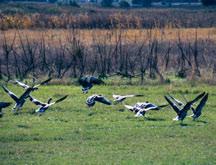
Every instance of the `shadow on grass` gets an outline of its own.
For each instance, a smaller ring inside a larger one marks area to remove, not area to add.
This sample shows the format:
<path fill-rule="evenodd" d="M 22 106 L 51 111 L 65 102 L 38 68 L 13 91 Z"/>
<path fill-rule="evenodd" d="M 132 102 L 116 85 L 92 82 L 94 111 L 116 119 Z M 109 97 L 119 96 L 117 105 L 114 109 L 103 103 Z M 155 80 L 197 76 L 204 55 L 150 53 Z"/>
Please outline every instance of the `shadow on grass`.
<path fill-rule="evenodd" d="M 182 127 L 186 127 L 191 125 L 184 123 L 183 123 L 181 121 L 180 126 Z"/>
<path fill-rule="evenodd" d="M 199 120 L 194 121 L 196 122 L 205 124 L 209 123 L 207 121 Z"/>
<path fill-rule="evenodd" d="M 31 128 L 29 126 L 25 125 L 18 124 L 17 127 L 20 128 L 24 128 L 26 129 Z"/>
<path fill-rule="evenodd" d="M 117 111 L 122 112 L 126 111 L 124 110 L 126 109 L 120 109 Z"/>
<path fill-rule="evenodd" d="M 161 118 L 152 118 L 146 117 L 148 118 L 144 118 L 145 120 L 150 121 L 165 121 L 165 119 Z"/>
<path fill-rule="evenodd" d="M 88 113 L 88 116 L 92 116 L 96 114 L 96 112 L 92 112 Z"/>

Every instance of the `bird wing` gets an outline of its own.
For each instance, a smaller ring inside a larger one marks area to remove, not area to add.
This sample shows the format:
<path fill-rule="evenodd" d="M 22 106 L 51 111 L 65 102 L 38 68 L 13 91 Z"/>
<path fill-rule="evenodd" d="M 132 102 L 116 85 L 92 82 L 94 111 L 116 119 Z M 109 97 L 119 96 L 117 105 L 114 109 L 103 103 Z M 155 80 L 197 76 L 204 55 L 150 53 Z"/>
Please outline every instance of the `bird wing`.
<path fill-rule="evenodd" d="M 135 95 L 127 95 L 123 96 L 128 98 L 131 97 L 141 97 L 145 95 L 137 94 L 133 94 Z"/>
<path fill-rule="evenodd" d="M 34 88 L 30 87 L 29 88 L 28 87 L 22 95 L 21 95 L 19 99 L 21 99 L 19 100 L 25 99 L 29 97 L 31 92 L 34 91 Z"/>
<path fill-rule="evenodd" d="M 40 102 L 40 101 L 36 99 L 31 96 L 29 96 L 29 100 L 35 104 L 36 105 L 41 106 L 45 106 L 47 104 Z"/>
<path fill-rule="evenodd" d="M 7 107 L 12 104 L 9 102 L 0 102 L 0 109 L 3 108 Z"/>
<path fill-rule="evenodd" d="M 92 85 L 87 86 L 89 87 L 82 88 L 82 92 L 85 94 L 88 93 L 88 92 L 92 86 Z"/>
<path fill-rule="evenodd" d="M 158 105 L 157 107 L 156 105 L 151 103 L 147 103 L 146 106 L 144 103 L 142 107 L 145 108 L 158 109 Z"/>
<path fill-rule="evenodd" d="M 117 104 L 125 100 L 127 97 L 119 95 L 113 95 L 114 99 L 114 104 Z"/>
<path fill-rule="evenodd" d="M 97 96 L 96 98 L 95 96 L 95 101 L 100 102 L 107 105 L 111 105 L 112 103 L 112 102 L 108 100 L 108 99 L 103 96 Z"/>
<path fill-rule="evenodd" d="M 200 99 L 205 95 L 205 92 L 204 92 L 200 94 L 196 97 L 196 98 L 189 102 L 192 104 L 192 105 Z"/>
<path fill-rule="evenodd" d="M 196 115 L 196 113 L 200 113 L 205 105 L 208 99 L 208 92 L 202 99 L 197 107 L 194 112 Z"/>
<path fill-rule="evenodd" d="M 69 96 L 67 95 L 65 95 L 65 96 L 61 98 L 54 102 L 57 103 L 58 103 L 64 100 Z"/>
<path fill-rule="evenodd" d="M 114 99 L 117 99 L 122 96 L 120 95 L 113 95 L 115 94 L 112 95 Z"/>
<path fill-rule="evenodd" d="M 140 95 L 138 94 L 136 95 L 113 95 L 113 98 L 116 99 L 121 98 L 119 97 L 124 98 L 136 97 L 140 97 L 144 95 Z"/>
<path fill-rule="evenodd" d="M 153 104 L 146 102 L 139 102 L 135 104 L 134 107 L 145 108 L 149 107 Z"/>
<path fill-rule="evenodd" d="M 158 106 L 160 108 L 158 109 L 163 108 L 169 106 L 167 105 L 169 104 L 166 104 Z"/>
<path fill-rule="evenodd" d="M 123 97 L 127 98 L 134 97 L 136 96 L 134 95 L 124 95 Z"/>
<path fill-rule="evenodd" d="M 191 101 L 186 103 L 185 106 L 180 110 L 183 111 L 188 111 L 192 106 L 192 105 L 200 99 L 205 95 L 205 92 L 204 92 L 200 94 L 196 97 L 196 98 Z"/>
<path fill-rule="evenodd" d="M 29 88 L 29 86 L 28 85 L 21 82 L 17 80 L 15 80 L 15 84 L 17 84 L 25 89 Z"/>
<path fill-rule="evenodd" d="M 176 113 L 179 114 L 180 110 L 176 105 L 176 104 L 171 101 L 167 96 L 164 96 L 167 101 Z"/>
<path fill-rule="evenodd" d="M 44 85 L 48 83 L 48 82 L 52 80 L 52 78 L 48 78 L 48 79 L 40 83 L 40 85 Z"/>
<path fill-rule="evenodd" d="M 142 110 L 138 111 L 137 111 L 135 115 L 135 117 L 140 117 L 144 116 L 146 111 Z"/>
<path fill-rule="evenodd" d="M 48 78 L 48 79 L 44 81 L 39 84 L 34 86 L 34 88 L 41 86 L 39 85 L 44 85 L 48 83 L 48 82 L 52 80 L 52 78 Z"/>
<path fill-rule="evenodd" d="M 78 83 L 84 87 L 86 87 L 87 84 L 89 84 L 87 81 L 86 77 L 82 77 L 78 79 Z"/>
<path fill-rule="evenodd" d="M 180 106 L 184 105 L 183 102 L 182 102 L 179 100 L 175 98 L 169 94 L 167 95 Z"/>
<path fill-rule="evenodd" d="M 89 82 L 93 84 L 104 84 L 106 83 L 102 80 L 92 76 L 92 77 L 89 78 Z"/>
<path fill-rule="evenodd" d="M 4 86 L 2 86 L 2 87 L 7 94 L 8 92 L 8 94 L 16 103 L 19 99 L 14 93 L 10 91 Z"/>
<path fill-rule="evenodd" d="M 124 105 L 125 107 L 126 108 L 132 111 L 134 108 L 133 106 L 128 105 Z"/>

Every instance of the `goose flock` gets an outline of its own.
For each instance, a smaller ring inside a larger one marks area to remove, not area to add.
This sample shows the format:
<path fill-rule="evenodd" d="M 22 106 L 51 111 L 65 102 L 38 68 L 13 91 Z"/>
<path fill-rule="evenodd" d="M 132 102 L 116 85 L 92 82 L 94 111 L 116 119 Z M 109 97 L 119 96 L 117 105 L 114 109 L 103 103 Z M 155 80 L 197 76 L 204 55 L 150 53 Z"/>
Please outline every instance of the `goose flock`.
<path fill-rule="evenodd" d="M 208 99 L 208 93 L 203 92 L 190 101 L 185 100 L 186 103 L 184 103 L 175 98 L 169 94 L 165 96 L 164 97 L 168 104 L 158 105 L 156 105 L 147 101 L 145 102 L 138 102 L 132 106 L 124 104 L 124 107 L 134 113 L 135 113 L 135 117 L 140 117 L 145 116 L 146 112 L 150 111 L 151 110 L 158 111 L 165 107 L 170 106 L 175 111 L 177 115 L 173 120 L 178 120 L 183 121 L 187 115 L 187 112 L 191 109 L 193 114 L 190 117 L 194 118 L 192 119 L 194 120 L 200 117 L 202 113 L 201 113 L 203 108 L 205 105 Z M 98 102 L 107 105 L 115 105 L 121 103 L 127 99 L 127 98 L 136 97 L 140 97 L 144 96 L 139 94 L 123 95 L 113 95 L 113 103 L 108 99 L 104 96 L 100 94 L 95 94 L 90 96 L 89 96 L 86 101 L 87 106 L 89 107 L 93 107 L 97 101 Z M 82 90 L 85 94 L 96 84 L 104 84 L 104 83 L 101 79 L 91 76 L 85 76 L 87 77 L 82 77 L 79 81 L 80 85 L 82 85 Z M 196 108 L 194 108 L 194 105 L 200 100 L 201 100 Z"/>
<path fill-rule="evenodd" d="M 15 101 L 15 104 L 12 110 L 12 111 L 14 114 L 18 114 L 21 110 L 24 104 L 29 97 L 29 100 L 38 106 L 40 107 L 36 110 L 35 111 L 36 113 L 41 114 L 47 110 L 50 106 L 54 104 L 62 101 L 67 98 L 67 95 L 54 102 L 51 103 L 51 100 L 53 99 L 50 98 L 47 103 L 43 103 L 37 100 L 30 95 L 31 93 L 32 92 L 39 89 L 38 87 L 41 85 L 45 85 L 46 84 L 50 81 L 51 81 L 51 78 L 48 79 L 36 85 L 34 84 L 31 86 L 28 85 L 18 81 L 19 80 L 16 80 L 12 83 L 17 84 L 23 88 L 24 88 L 25 91 L 22 93 L 20 97 L 19 97 L 16 95 L 6 87 L 4 86 L 2 86 L 3 90 Z M 4 108 L 8 107 L 11 103 L 4 102 L 0 102 L 0 116 L 1 118 L 3 115 L 3 111 L 2 113 L 1 109 Z"/>
<path fill-rule="evenodd" d="M 124 107 L 135 114 L 135 117 L 140 117 L 144 116 L 149 111 L 158 111 L 168 106 L 172 108 L 177 115 L 173 120 L 178 120 L 183 121 L 187 115 L 188 111 L 191 110 L 193 115 L 189 116 L 194 120 L 200 117 L 202 113 L 202 110 L 206 103 L 208 99 L 208 93 L 204 92 L 195 97 L 195 98 L 189 101 L 184 97 L 184 102 L 180 100 L 169 94 L 165 95 L 164 97 L 168 104 L 157 105 L 153 103 L 147 102 L 149 101 L 143 102 L 138 102 L 133 105 L 127 105 L 123 103 L 126 99 L 134 97 L 142 97 L 144 96 L 139 94 L 121 95 L 113 95 L 113 102 L 108 99 L 104 96 L 100 94 L 95 94 L 87 97 L 86 104 L 89 108 L 93 107 L 96 103 L 96 102 L 101 103 L 107 105 L 115 105 L 121 103 L 125 106 Z M 13 114 L 18 114 L 21 110 L 23 106 L 27 99 L 28 99 L 33 103 L 39 107 L 34 112 L 40 115 L 44 113 L 49 107 L 66 99 L 69 95 L 66 95 L 51 103 L 52 99 L 53 98 L 49 98 L 47 102 L 44 103 L 31 96 L 32 92 L 39 89 L 39 86 L 44 85 L 50 82 L 51 78 L 48 79 L 38 84 L 30 86 L 17 80 L 14 81 L 13 84 L 21 86 L 25 90 L 19 97 L 16 95 L 6 87 L 2 86 L 3 90 L 16 102 L 12 110 Z M 96 84 L 104 84 L 104 81 L 96 77 L 92 76 L 85 76 L 77 80 L 82 87 L 82 93 L 87 94 L 90 89 Z M 7 107 L 11 105 L 11 102 L 0 102 L 0 117 L 4 116 L 3 115 L 2 109 Z"/>

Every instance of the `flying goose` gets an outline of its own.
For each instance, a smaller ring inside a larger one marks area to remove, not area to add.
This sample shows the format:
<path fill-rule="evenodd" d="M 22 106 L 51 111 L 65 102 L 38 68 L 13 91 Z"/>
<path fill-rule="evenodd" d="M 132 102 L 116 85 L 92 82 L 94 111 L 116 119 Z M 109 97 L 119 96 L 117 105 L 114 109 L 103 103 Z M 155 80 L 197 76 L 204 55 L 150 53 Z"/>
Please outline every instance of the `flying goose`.
<path fill-rule="evenodd" d="M 138 110 L 136 114 L 135 113 L 135 117 L 140 117 L 145 116 L 145 113 L 150 110 L 156 110 L 152 107 L 148 107 L 150 108 L 136 108 L 134 109 Z"/>
<path fill-rule="evenodd" d="M 193 104 L 191 107 L 191 109 L 193 113 L 190 117 L 192 117 L 194 120 L 200 116 L 201 116 L 201 112 L 206 103 L 208 99 L 208 93 L 206 93 L 203 97 L 195 109 Z M 185 104 L 180 101 L 174 98 L 173 96 L 169 95 L 173 100 L 174 101 L 177 103 L 179 107 L 183 107 L 184 105 Z M 187 103 L 187 99 L 185 98 L 184 99 Z M 182 104 L 178 104 L 179 102 Z"/>
<path fill-rule="evenodd" d="M 205 92 L 204 92 L 200 94 L 197 97 L 191 101 L 187 102 L 182 108 L 180 107 L 179 109 L 178 105 L 177 105 L 173 102 L 172 102 L 168 96 L 164 96 L 167 101 L 173 109 L 177 114 L 176 118 L 172 119 L 175 120 L 179 120 L 183 121 L 187 114 L 187 111 L 191 108 L 193 104 L 203 97 L 205 94 Z"/>
<path fill-rule="evenodd" d="M 162 105 L 158 106 L 152 103 L 146 102 L 139 102 L 137 103 L 133 106 L 128 105 L 124 105 L 126 108 L 133 112 L 134 112 L 136 117 L 144 116 L 147 111 L 152 110 L 159 110 L 164 107 L 169 106 L 167 105 Z"/>
<path fill-rule="evenodd" d="M 104 82 L 100 79 L 93 76 L 84 76 L 86 77 L 81 77 L 78 81 L 81 86 L 82 84 L 83 89 L 82 87 L 83 94 L 84 92 L 85 94 L 89 92 L 87 91 L 90 90 L 93 86 L 95 84 L 99 84 L 97 85 L 102 84 L 104 84 Z"/>
<path fill-rule="evenodd" d="M 116 104 L 117 104 L 124 101 L 126 98 L 136 97 L 140 97 L 144 95 L 113 95 L 115 105 Z"/>
<path fill-rule="evenodd" d="M 40 101 L 36 99 L 31 96 L 29 96 L 30 101 L 34 103 L 36 105 L 40 107 L 36 110 L 34 111 L 37 113 L 41 114 L 45 112 L 49 107 L 66 99 L 68 96 L 69 95 L 67 95 L 63 97 L 54 102 L 50 102 L 52 101 L 52 98 L 49 98 L 47 102 L 47 103 L 40 102 Z"/>
<path fill-rule="evenodd" d="M 3 115 L 2 108 L 5 108 L 9 106 L 10 105 L 12 104 L 8 102 L 0 102 L 0 118 L 4 116 Z"/>
<path fill-rule="evenodd" d="M 36 90 L 36 88 L 34 88 L 30 87 L 26 89 L 24 93 L 19 97 L 17 97 L 14 93 L 10 91 L 4 86 L 2 86 L 3 90 L 13 99 L 16 103 L 13 108 L 14 109 L 12 109 L 15 114 L 20 111 L 22 107 L 26 100 L 29 96 L 32 91 Z"/>
<path fill-rule="evenodd" d="M 42 85 L 46 84 L 50 81 L 51 81 L 52 78 L 48 78 L 48 79 L 36 85 L 30 86 L 17 80 L 15 80 L 14 84 L 17 84 L 25 89 L 32 88 L 34 88 L 34 90 L 37 90 L 40 85 Z"/>
<path fill-rule="evenodd" d="M 95 94 L 96 95 L 89 96 L 86 101 L 87 106 L 90 107 L 94 106 L 96 102 L 99 102 L 107 105 L 111 105 L 112 104 L 111 101 L 110 101 L 106 98 L 104 96 Z"/>
<path fill-rule="evenodd" d="M 201 113 L 203 108 L 205 105 L 208 99 L 208 94 L 209 93 L 205 94 L 198 105 L 195 109 L 192 107 L 191 107 L 193 114 L 191 116 L 193 119 L 194 120 L 200 117 L 202 113 Z"/>

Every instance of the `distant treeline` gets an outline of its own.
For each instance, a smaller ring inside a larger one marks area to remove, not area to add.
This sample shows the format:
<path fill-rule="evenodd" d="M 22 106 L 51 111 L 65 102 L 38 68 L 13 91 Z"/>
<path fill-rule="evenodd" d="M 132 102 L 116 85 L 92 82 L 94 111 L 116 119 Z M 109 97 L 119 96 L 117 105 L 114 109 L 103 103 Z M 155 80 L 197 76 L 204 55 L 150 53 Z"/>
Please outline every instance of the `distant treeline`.
<path fill-rule="evenodd" d="M 216 27 L 216 10 L 214 9 L 158 9 L 136 9 L 128 10 L 106 9 L 85 9 L 63 8 L 53 7 L 53 5 L 44 6 L 40 7 L 31 5 L 32 6 L 19 6 L 19 9 L 16 4 L 16 6 L 9 8 L 2 8 L 2 14 L 0 14 L 0 29 L 5 30 L 15 28 L 21 29 L 42 28 L 62 28 L 66 29 L 71 28 L 76 28 L 89 29 L 98 28 L 109 29 L 121 27 L 122 28 L 149 28 L 176 27 Z M 24 14 L 26 10 L 28 14 Z M 39 11 L 40 13 L 35 12 Z"/>

